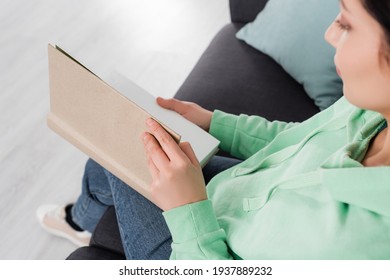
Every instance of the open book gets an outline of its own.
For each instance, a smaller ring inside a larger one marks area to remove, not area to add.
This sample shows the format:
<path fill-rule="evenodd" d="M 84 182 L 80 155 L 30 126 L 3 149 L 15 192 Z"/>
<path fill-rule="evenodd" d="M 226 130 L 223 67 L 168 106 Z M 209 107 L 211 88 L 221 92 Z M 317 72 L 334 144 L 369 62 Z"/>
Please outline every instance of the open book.
<path fill-rule="evenodd" d="M 189 141 L 202 167 L 217 152 L 219 141 L 203 130 L 175 112 L 164 109 L 157 105 L 153 96 L 118 73 L 115 73 L 105 81 L 100 78 L 58 47 L 48 45 L 49 67 L 50 101 L 50 112 L 47 118 L 48 126 L 53 130 L 145 197 L 150 199 L 149 186 L 151 179 L 141 138 L 141 134 L 148 130 L 145 124 L 145 120 L 150 117 L 158 121 L 172 136 L 177 141 Z"/>

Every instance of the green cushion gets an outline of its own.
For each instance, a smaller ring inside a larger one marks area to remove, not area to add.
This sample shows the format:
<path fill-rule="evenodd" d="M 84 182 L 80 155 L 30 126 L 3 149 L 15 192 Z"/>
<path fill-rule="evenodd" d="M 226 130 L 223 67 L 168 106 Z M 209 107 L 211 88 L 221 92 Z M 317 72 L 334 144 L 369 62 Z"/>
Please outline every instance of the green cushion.
<path fill-rule="evenodd" d="M 258 15 L 254 21 L 246 25 L 237 33 L 237 37 L 253 47 L 272 57 L 277 62 L 296 80 L 302 84 L 307 93 L 321 110 L 329 106 L 342 96 L 342 82 L 336 72 L 333 59 L 335 52 L 334 48 L 327 43 L 324 38 L 325 31 L 339 13 L 339 0 L 269 0 L 264 9 Z"/>

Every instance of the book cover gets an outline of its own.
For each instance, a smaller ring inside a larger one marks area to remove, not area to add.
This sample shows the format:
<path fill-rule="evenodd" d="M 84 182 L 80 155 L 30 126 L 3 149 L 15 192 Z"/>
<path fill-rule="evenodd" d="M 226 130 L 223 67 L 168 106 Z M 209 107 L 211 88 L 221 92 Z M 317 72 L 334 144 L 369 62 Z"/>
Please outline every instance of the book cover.
<path fill-rule="evenodd" d="M 145 120 L 150 117 L 158 121 L 171 135 L 177 142 L 181 140 L 190 142 L 199 161 L 203 167 L 207 162 L 218 150 L 219 141 L 203 130 L 176 113 L 162 108 L 157 105 L 153 96 L 127 79 L 122 75 L 115 72 L 104 81 L 60 48 L 56 46 L 48 45 L 49 70 L 50 109 L 47 119 L 48 126 L 54 131 L 141 194 L 150 199 L 149 187 L 151 178 L 147 165 L 143 144 L 140 137 L 143 132 L 148 130 L 145 124 Z"/>

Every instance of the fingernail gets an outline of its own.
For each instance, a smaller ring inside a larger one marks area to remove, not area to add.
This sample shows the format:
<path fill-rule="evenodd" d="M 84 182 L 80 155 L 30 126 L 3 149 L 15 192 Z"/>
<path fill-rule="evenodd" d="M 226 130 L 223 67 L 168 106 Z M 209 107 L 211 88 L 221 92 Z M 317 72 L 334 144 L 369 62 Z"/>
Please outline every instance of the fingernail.
<path fill-rule="evenodd" d="M 149 125 L 150 126 L 154 124 L 154 120 L 150 118 L 148 118 L 146 122 L 148 126 Z"/>

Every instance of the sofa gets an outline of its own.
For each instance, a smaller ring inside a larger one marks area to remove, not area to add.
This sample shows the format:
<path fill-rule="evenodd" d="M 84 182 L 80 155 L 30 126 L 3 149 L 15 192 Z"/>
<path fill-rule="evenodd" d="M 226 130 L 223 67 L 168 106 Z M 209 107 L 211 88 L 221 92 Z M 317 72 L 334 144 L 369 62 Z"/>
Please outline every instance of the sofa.
<path fill-rule="evenodd" d="M 301 122 L 320 111 L 313 101 L 306 93 L 302 85 L 294 79 L 276 62 L 272 58 L 237 39 L 235 35 L 246 23 L 253 21 L 266 4 L 267 0 L 229 0 L 231 22 L 222 28 L 216 35 L 176 94 L 174 98 L 195 102 L 210 110 L 218 109 L 227 112 L 238 114 L 260 115 L 270 120 L 277 120 L 291 122 Z M 125 259 L 121 241 L 114 207 L 110 207 L 103 216 L 92 236 L 89 246 L 79 248 L 70 254 L 68 259 L 90 259 L 94 260 Z"/>

